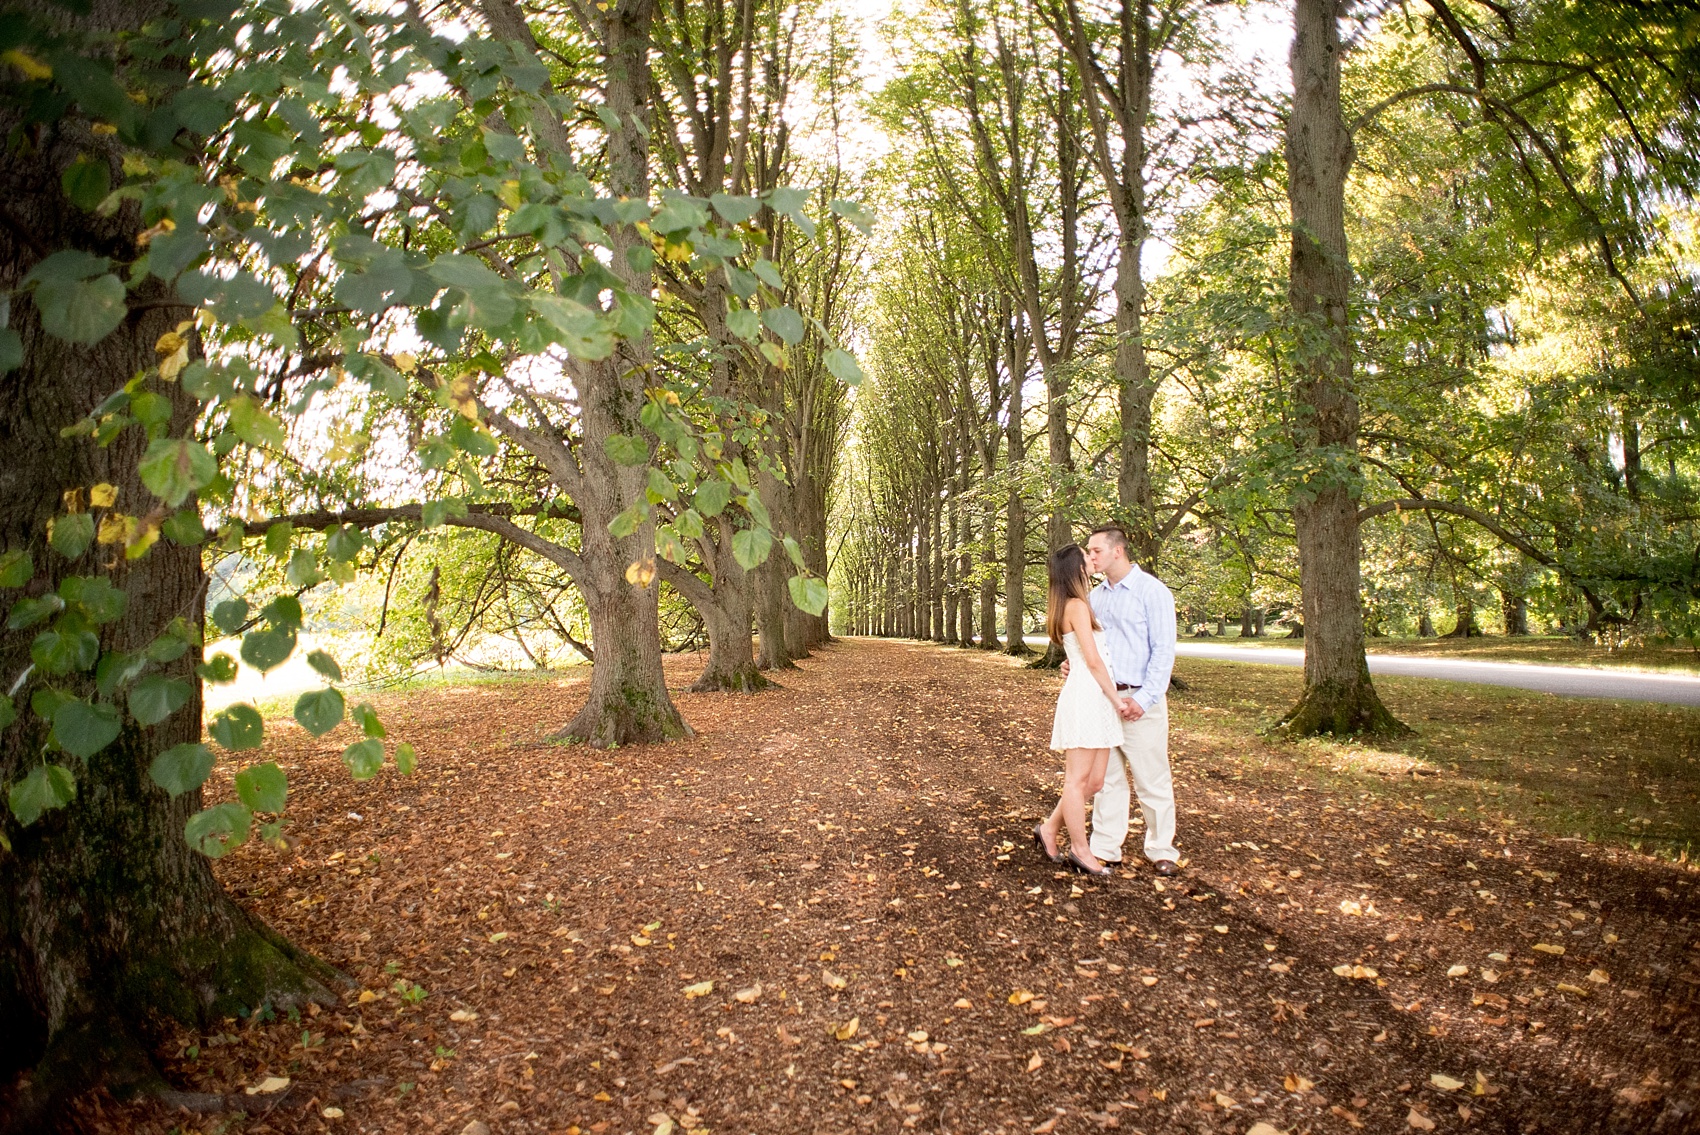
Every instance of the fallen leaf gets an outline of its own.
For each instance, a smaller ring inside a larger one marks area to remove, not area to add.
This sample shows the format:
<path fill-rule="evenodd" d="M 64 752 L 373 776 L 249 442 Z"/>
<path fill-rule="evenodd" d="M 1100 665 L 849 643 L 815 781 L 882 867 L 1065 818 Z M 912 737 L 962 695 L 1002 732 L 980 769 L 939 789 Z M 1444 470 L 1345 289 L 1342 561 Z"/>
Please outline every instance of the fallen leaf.
<path fill-rule="evenodd" d="M 1602 969 L 1595 968 L 1587 976 L 1587 980 L 1592 983 L 1599 984 L 1608 984 L 1611 980 L 1609 974 Z"/>
<path fill-rule="evenodd" d="M 953 1003 L 953 1008 L 966 1010 L 972 1008 L 972 1002 L 966 998 L 960 998 Z"/>
<path fill-rule="evenodd" d="M 829 970 L 822 970 L 821 979 L 826 986 L 834 990 L 844 990 L 847 985 L 847 979 Z"/>
<path fill-rule="evenodd" d="M 1464 1082 L 1441 1073 L 1432 1073 L 1429 1079 L 1431 1084 L 1442 1091 L 1451 1092 L 1456 1091 L 1465 1086 Z"/>
<path fill-rule="evenodd" d="M 682 991 L 687 1000 L 705 996 L 713 991 L 714 984 L 712 980 L 700 982 L 685 986 Z"/>
<path fill-rule="evenodd" d="M 1563 982 L 1559 982 L 1555 985 L 1558 991 L 1582 997 L 1588 997 L 1592 995 L 1590 991 L 1583 987 L 1571 983 Z"/>
<path fill-rule="evenodd" d="M 763 987 L 758 981 L 755 985 L 738 991 L 734 993 L 734 1000 L 741 1003 L 750 1004 L 758 1000 L 763 992 Z"/>
<path fill-rule="evenodd" d="M 1038 1053 L 1033 1053 L 1027 1064 L 1026 1068 L 1029 1073 L 1036 1071 L 1043 1066 L 1044 1060 Z"/>
<path fill-rule="evenodd" d="M 1469 972 L 1469 967 L 1461 964 L 1450 966 L 1447 972 L 1447 977 L 1458 977 L 1467 975 Z"/>
<path fill-rule="evenodd" d="M 838 1041 L 848 1041 L 857 1035 L 859 1028 L 859 1017 L 852 1017 L 851 1019 L 836 1027 L 832 1030 L 832 1034 Z"/>
<path fill-rule="evenodd" d="M 631 944 L 637 947 L 646 947 L 652 944 L 652 939 L 641 934 L 635 934 L 630 936 Z"/>
<path fill-rule="evenodd" d="M 1419 1112 L 1414 1108 L 1410 1108 L 1407 1118 L 1407 1123 L 1412 1128 L 1423 1131 L 1433 1131 L 1436 1126 L 1434 1122 Z"/>
<path fill-rule="evenodd" d="M 1061 1117 L 1054 1115 L 1052 1118 L 1036 1126 L 1031 1130 L 1033 1135 L 1050 1135 L 1055 1129 Z"/>
<path fill-rule="evenodd" d="M 1034 995 L 1030 992 L 1022 989 L 1017 989 L 1008 996 L 1008 1004 L 1020 1006 L 1026 1004 L 1034 999 Z"/>
<path fill-rule="evenodd" d="M 288 1087 L 291 1081 L 288 1077 L 267 1076 L 258 1084 L 246 1088 L 244 1092 L 248 1095 L 274 1094 Z"/>
<path fill-rule="evenodd" d="M 1315 1086 L 1313 1081 L 1301 1075 L 1295 1074 L 1288 1074 L 1283 1081 L 1283 1085 L 1286 1091 L 1296 1093 L 1308 1092 Z"/>
<path fill-rule="evenodd" d="M 1238 1107 L 1237 1101 L 1233 1098 L 1219 1091 L 1213 1093 L 1212 1100 L 1219 1106 L 1225 1109 L 1233 1109 Z"/>
<path fill-rule="evenodd" d="M 906 1034 L 909 1041 L 913 1043 L 921 1043 L 926 1042 L 929 1038 L 929 1034 L 923 1030 L 915 1030 Z"/>
<path fill-rule="evenodd" d="M 1332 972 L 1339 976 L 1360 980 L 1370 980 L 1379 976 L 1378 971 L 1373 967 L 1355 964 L 1351 965 L 1342 964 L 1333 968 Z"/>
<path fill-rule="evenodd" d="M 1536 943 L 1530 948 L 1534 951 L 1547 954 L 1553 956 L 1561 956 L 1565 954 L 1565 947 L 1561 945 L 1550 944 L 1546 943 Z"/>
<path fill-rule="evenodd" d="M 449 1019 L 454 1022 L 461 1023 L 468 1023 L 478 1019 L 478 1013 L 465 1009 L 457 1009 L 450 1014 Z"/>
<path fill-rule="evenodd" d="M 777 1028 L 777 1036 L 783 1046 L 795 1046 L 801 1044 L 801 1040 L 788 1032 L 782 1023 Z"/>
<path fill-rule="evenodd" d="M 321 1111 L 321 1116 L 328 1119 L 339 1119 L 344 1117 L 344 1113 L 342 1109 L 334 1106 L 326 1106 Z"/>
<path fill-rule="evenodd" d="M 363 1004 L 367 1004 L 378 999 L 381 995 L 370 989 L 366 989 L 361 991 L 358 998 L 358 1003 Z"/>
<path fill-rule="evenodd" d="M 1248 1128 L 1244 1135 L 1287 1135 L 1283 1131 L 1266 1122 L 1259 1121 Z"/>
<path fill-rule="evenodd" d="M 1142 984 L 1148 987 L 1156 985 L 1159 979 L 1155 976 L 1148 975 L 1142 977 L 1141 980 Z"/>

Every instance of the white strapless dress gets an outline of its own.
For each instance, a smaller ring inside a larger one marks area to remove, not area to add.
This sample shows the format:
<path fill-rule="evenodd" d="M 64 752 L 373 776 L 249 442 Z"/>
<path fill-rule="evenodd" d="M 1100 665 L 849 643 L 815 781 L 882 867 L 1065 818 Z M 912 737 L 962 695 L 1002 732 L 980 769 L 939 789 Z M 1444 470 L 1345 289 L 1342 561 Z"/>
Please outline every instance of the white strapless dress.
<path fill-rule="evenodd" d="M 1122 745 L 1124 736 L 1123 723 L 1116 706 L 1109 701 L 1083 661 L 1081 647 L 1074 632 L 1067 632 L 1062 640 L 1071 669 L 1057 701 L 1050 749 L 1057 750 L 1076 748 L 1104 748 Z M 1094 640 L 1100 656 L 1108 667 L 1109 662 L 1104 631 L 1094 631 Z"/>

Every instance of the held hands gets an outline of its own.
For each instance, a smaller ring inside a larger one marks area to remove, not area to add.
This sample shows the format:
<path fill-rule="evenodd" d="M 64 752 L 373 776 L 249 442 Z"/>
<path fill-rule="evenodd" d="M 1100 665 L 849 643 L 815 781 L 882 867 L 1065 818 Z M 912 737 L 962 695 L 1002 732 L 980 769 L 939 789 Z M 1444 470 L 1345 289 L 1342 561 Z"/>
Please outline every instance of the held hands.
<path fill-rule="evenodd" d="M 1137 702 L 1130 698 L 1122 700 L 1118 708 L 1119 713 L 1122 719 L 1130 722 L 1139 720 L 1143 716 L 1144 712 Z"/>

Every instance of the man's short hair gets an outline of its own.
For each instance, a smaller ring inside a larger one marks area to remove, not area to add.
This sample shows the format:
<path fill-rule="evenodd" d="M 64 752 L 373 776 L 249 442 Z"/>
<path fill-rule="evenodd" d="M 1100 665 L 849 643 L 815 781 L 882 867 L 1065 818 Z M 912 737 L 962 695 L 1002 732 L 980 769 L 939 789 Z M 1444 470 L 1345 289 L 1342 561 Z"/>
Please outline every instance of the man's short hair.
<path fill-rule="evenodd" d="M 1120 525 L 1108 524 L 1093 529 L 1089 537 L 1103 535 L 1110 541 L 1112 545 L 1119 546 L 1125 555 L 1131 560 L 1131 542 L 1126 532 Z"/>

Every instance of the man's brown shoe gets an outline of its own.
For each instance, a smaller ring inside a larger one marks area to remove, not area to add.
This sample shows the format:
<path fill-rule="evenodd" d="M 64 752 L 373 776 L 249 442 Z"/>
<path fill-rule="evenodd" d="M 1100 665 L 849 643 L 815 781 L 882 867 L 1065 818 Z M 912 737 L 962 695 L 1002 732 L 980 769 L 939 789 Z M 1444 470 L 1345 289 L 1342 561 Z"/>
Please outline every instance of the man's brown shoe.
<path fill-rule="evenodd" d="M 1165 859 L 1156 861 L 1153 866 L 1153 870 L 1158 876 L 1171 877 L 1179 874 L 1181 869 L 1175 861 Z"/>

